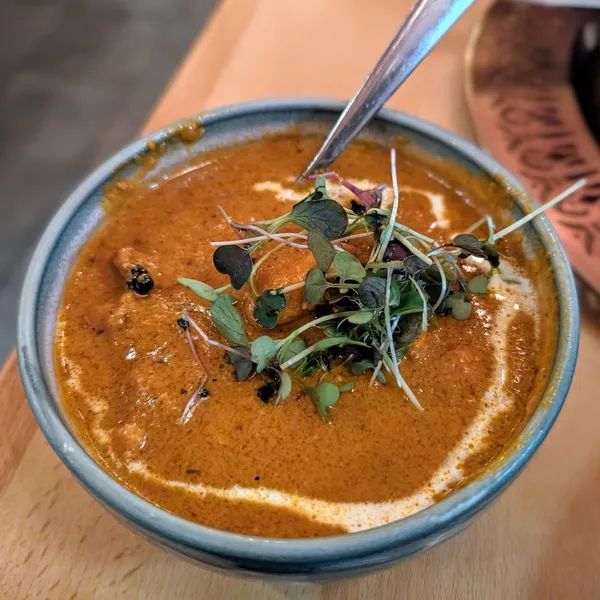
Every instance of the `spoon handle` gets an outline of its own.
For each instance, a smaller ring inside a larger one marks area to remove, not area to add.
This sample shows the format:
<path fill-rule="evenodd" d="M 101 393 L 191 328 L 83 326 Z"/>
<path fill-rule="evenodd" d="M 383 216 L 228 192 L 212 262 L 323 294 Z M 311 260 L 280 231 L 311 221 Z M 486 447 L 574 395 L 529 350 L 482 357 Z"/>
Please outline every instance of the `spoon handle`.
<path fill-rule="evenodd" d="M 302 175 L 308 176 L 312 170 L 328 168 L 364 126 L 385 103 L 423 59 L 475 0 L 417 0 L 406 19 L 390 44 L 358 91 L 346 107 L 315 156 Z"/>

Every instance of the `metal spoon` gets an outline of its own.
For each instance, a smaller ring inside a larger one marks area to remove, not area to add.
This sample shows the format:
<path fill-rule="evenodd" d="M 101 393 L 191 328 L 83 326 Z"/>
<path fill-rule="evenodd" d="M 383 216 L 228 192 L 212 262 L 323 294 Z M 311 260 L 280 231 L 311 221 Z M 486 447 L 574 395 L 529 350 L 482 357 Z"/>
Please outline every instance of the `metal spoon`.
<path fill-rule="evenodd" d="M 351 141 L 397 89 L 465 11 L 475 0 L 417 0 L 398 32 L 358 91 L 346 107 L 313 159 L 303 173 L 303 177 L 309 175 L 312 171 L 329 167 Z"/>

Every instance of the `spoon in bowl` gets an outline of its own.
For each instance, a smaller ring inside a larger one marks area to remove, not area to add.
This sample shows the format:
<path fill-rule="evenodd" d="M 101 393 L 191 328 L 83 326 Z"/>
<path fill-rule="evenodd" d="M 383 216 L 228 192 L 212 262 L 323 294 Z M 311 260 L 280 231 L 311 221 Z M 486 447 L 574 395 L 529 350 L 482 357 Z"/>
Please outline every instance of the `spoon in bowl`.
<path fill-rule="evenodd" d="M 303 173 L 302 177 L 308 176 L 312 171 L 328 168 L 367 123 L 371 119 L 466 10 L 473 4 L 474 0 L 417 0 L 403 24 L 358 91 L 348 104 L 313 159 Z"/>

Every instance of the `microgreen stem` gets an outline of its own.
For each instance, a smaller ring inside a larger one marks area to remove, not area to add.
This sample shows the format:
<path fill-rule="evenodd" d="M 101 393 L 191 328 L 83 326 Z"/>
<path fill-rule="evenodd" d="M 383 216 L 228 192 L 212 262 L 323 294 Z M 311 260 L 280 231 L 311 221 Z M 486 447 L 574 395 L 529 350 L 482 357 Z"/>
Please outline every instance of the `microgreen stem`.
<path fill-rule="evenodd" d="M 398 233 L 394 233 L 394 238 L 401 242 L 409 251 L 420 259 L 429 266 L 432 264 L 432 260 L 425 254 L 408 241 L 408 239 L 402 235 Z"/>
<path fill-rule="evenodd" d="M 285 294 L 289 292 L 301 289 L 305 286 L 305 280 L 288 286 L 275 291 L 276 293 L 281 294 Z M 342 284 L 328 283 L 326 287 L 334 287 L 348 289 L 352 289 L 360 287 L 359 284 Z M 326 273 L 325 277 L 329 279 L 337 277 L 337 273 Z"/>
<path fill-rule="evenodd" d="M 304 281 L 293 284 L 292 284 L 283 288 L 279 290 L 278 291 L 279 294 L 286 294 L 293 291 L 304 288 L 305 287 L 305 283 Z"/>
<path fill-rule="evenodd" d="M 264 241 L 271 238 L 265 234 L 259 236 L 247 238 L 232 240 L 218 241 L 210 242 L 210 245 L 214 247 L 226 246 L 235 245 L 242 245 L 247 244 L 253 242 Z M 276 235 L 280 238 L 299 239 L 305 239 L 308 237 L 306 235 L 298 233 L 279 233 Z"/>
<path fill-rule="evenodd" d="M 365 269 L 369 270 L 373 270 L 381 268 L 382 269 L 398 269 L 403 268 L 403 261 L 390 261 L 388 262 L 374 262 L 366 264 Z"/>
<path fill-rule="evenodd" d="M 197 363 L 202 369 L 204 373 L 205 378 L 207 372 L 197 352 L 190 330 L 188 325 L 185 330 L 185 334 L 187 342 L 191 349 L 193 356 Z"/>
<path fill-rule="evenodd" d="M 421 328 L 423 332 L 427 331 L 428 315 L 428 302 L 426 297 L 423 291 L 417 281 L 411 275 L 410 280 L 413 284 L 416 290 L 419 294 L 423 303 L 422 321 Z"/>
<path fill-rule="evenodd" d="M 370 381 L 369 386 L 373 385 L 382 367 L 383 363 L 383 359 L 380 359 L 374 369 L 373 374 Z M 379 350 L 383 355 L 387 352 L 390 342 L 390 338 L 386 336 L 384 341 L 379 348 Z M 400 319 L 400 316 L 396 316 L 392 321 L 391 325 L 392 335 L 395 330 Z"/>
<path fill-rule="evenodd" d="M 523 217 L 516 222 L 503 229 L 495 235 L 496 242 L 507 235 L 518 229 L 533 219 L 553 206 L 564 200 L 585 186 L 587 181 L 584 177 L 564 190 L 562 192 L 552 199 Z"/>
<path fill-rule="evenodd" d="M 471 234 L 472 233 L 476 230 L 487 221 L 485 216 L 476 221 L 476 222 L 466 229 L 465 229 L 463 233 L 467 234 Z"/>
<path fill-rule="evenodd" d="M 398 386 L 403 389 L 407 396 L 413 404 L 418 410 L 423 411 L 423 408 L 414 394 L 399 372 L 397 365 L 394 360 L 389 357 L 386 352 L 383 356 L 383 362 L 387 367 L 394 375 L 396 379 Z"/>
<path fill-rule="evenodd" d="M 491 244 L 495 244 L 495 233 L 494 229 L 495 229 L 494 223 L 491 217 L 490 216 L 486 216 L 486 220 L 488 227 L 488 242 Z"/>
<path fill-rule="evenodd" d="M 412 229 L 401 223 L 395 221 L 394 228 L 406 234 L 409 234 L 421 240 L 430 244 L 437 245 L 437 242 L 433 239 Z M 386 216 L 390 213 L 389 209 L 377 208 L 373 208 L 368 210 L 366 214 L 378 214 Z"/>
<path fill-rule="evenodd" d="M 246 228 L 252 231 L 261 232 L 265 238 L 285 244 L 294 248 L 301 249 L 307 248 L 307 246 L 303 244 L 299 244 L 295 242 L 289 240 L 284 237 L 279 236 L 261 229 L 261 228 L 251 225 L 247 225 Z"/>
<path fill-rule="evenodd" d="M 276 236 L 273 236 L 273 232 L 276 231 L 291 220 L 291 215 L 288 213 L 277 219 L 273 222 L 265 229 L 259 227 L 255 225 L 245 225 L 232 220 L 220 204 L 218 208 L 222 214 L 226 221 L 234 231 L 244 230 L 255 231 L 268 238 L 278 241 L 284 241 Z M 286 242 L 293 246 L 294 242 Z"/>
<path fill-rule="evenodd" d="M 406 383 L 399 372 L 398 365 L 393 338 L 393 333 L 391 324 L 390 311 L 391 281 L 392 271 L 388 269 L 386 281 L 386 299 L 384 307 L 384 317 L 389 344 L 391 359 L 391 368 L 398 384 L 405 392 L 415 407 L 422 411 L 423 408 L 410 388 Z M 387 353 L 383 353 L 383 360 L 387 363 L 389 359 Z"/>
<path fill-rule="evenodd" d="M 440 262 L 437 257 L 432 258 L 432 259 L 440 275 L 441 284 L 441 288 L 439 297 L 435 303 L 432 308 L 432 312 L 436 311 L 444 300 L 446 295 L 447 289 L 447 279 L 444 271 Z"/>
<path fill-rule="evenodd" d="M 354 231 L 358 229 L 364 229 L 372 235 L 364 219 L 364 215 L 357 217 L 351 210 L 350 212 L 346 211 L 348 215 L 356 217 L 351 223 L 349 222 L 348 226 L 345 231 L 346 235 L 350 234 Z"/>
<path fill-rule="evenodd" d="M 382 262 L 385 252 L 393 234 L 399 203 L 399 192 L 397 179 L 396 158 L 396 152 L 393 147 L 390 152 L 391 172 L 394 197 L 391 211 L 388 216 L 388 221 L 380 237 L 380 246 L 376 258 L 377 262 Z"/>
<path fill-rule="evenodd" d="M 372 237 L 374 233 L 369 231 L 364 233 L 348 235 L 344 236 L 344 237 L 333 240 L 332 243 L 339 243 L 344 242 L 350 240 L 358 239 L 368 237 Z"/>
<path fill-rule="evenodd" d="M 328 288 L 347 289 L 358 289 L 360 286 L 360 284 L 355 284 L 349 283 L 343 282 L 345 283 L 328 283 L 326 287 Z"/>
<path fill-rule="evenodd" d="M 419 238 L 416 237 L 410 234 L 406 234 L 405 238 L 413 243 L 413 241 L 418 244 L 422 247 L 424 252 L 427 253 L 431 251 L 433 249 L 431 244 L 428 243 Z"/>
<path fill-rule="evenodd" d="M 280 369 L 284 370 L 295 364 L 299 362 L 316 350 L 319 344 L 318 342 L 317 342 L 302 351 L 280 365 Z M 356 345 L 369 348 L 367 344 L 358 341 L 350 340 L 344 344 Z M 341 342 L 340 345 L 344 345 Z"/>
<path fill-rule="evenodd" d="M 201 383 L 192 395 L 186 405 L 181 415 L 177 421 L 177 425 L 185 425 L 191 418 L 195 409 L 199 403 L 197 401 L 200 393 L 204 387 L 206 380 L 202 383 Z M 201 403 L 205 401 L 205 399 L 201 399 L 200 402 Z"/>
<path fill-rule="evenodd" d="M 368 261 L 368 263 L 370 263 L 376 260 L 379 253 L 381 246 L 379 242 L 375 243 L 370 254 Z"/>
<path fill-rule="evenodd" d="M 209 242 L 212 247 L 231 246 L 238 246 L 250 243 L 263 242 L 270 240 L 274 240 L 285 239 L 280 243 L 299 249 L 309 249 L 309 245 L 296 243 L 290 240 L 299 239 L 305 240 L 309 237 L 305 234 L 299 233 L 278 233 L 276 236 L 268 232 L 263 235 L 247 238 L 243 238 L 232 240 Z M 372 232 L 348 235 L 338 239 L 332 240 L 332 244 L 373 236 Z M 248 252 L 253 252 L 256 248 L 250 248 Z M 263 231 L 259 227 L 255 230 Z M 343 251 L 342 247 L 337 250 Z"/>
<path fill-rule="evenodd" d="M 451 250 L 448 246 L 442 247 L 437 247 L 429 252 L 428 252 L 427 256 L 431 258 L 442 255 L 446 257 L 451 256 L 459 256 L 461 253 L 463 251 L 457 248 Z"/>
<path fill-rule="evenodd" d="M 183 310 L 181 313 L 182 318 L 186 320 L 196 331 L 205 342 L 209 344 L 224 350 L 231 353 L 252 361 L 252 358 L 247 354 L 241 352 L 235 349 L 210 338 L 190 316 L 187 310 Z"/>
<path fill-rule="evenodd" d="M 292 332 L 284 339 L 279 341 L 280 348 L 279 353 L 294 339 L 303 332 L 315 326 L 325 322 L 345 317 L 354 314 L 356 311 L 342 311 L 334 314 L 326 315 L 310 321 Z"/>

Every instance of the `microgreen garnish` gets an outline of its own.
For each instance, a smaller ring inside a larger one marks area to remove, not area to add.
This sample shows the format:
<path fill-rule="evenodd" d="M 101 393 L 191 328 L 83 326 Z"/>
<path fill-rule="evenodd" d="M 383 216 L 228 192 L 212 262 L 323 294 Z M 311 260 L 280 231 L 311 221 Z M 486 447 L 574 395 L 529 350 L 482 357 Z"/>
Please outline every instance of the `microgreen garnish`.
<path fill-rule="evenodd" d="M 187 422 L 207 379 L 207 375 L 194 344 L 194 334 L 207 344 L 225 351 L 240 382 L 256 374 L 264 379 L 256 392 L 262 402 L 279 404 L 291 395 L 294 385 L 313 401 L 318 412 L 325 421 L 331 420 L 330 409 L 344 393 L 353 391 L 355 382 L 338 385 L 324 380 L 332 370 L 343 367 L 354 376 L 370 374 L 370 386 L 377 381 L 386 385 L 386 370 L 418 410 L 424 409 L 400 373 L 399 363 L 413 341 L 429 328 L 431 317 L 449 315 L 458 320 L 469 319 L 472 313 L 471 295 L 487 294 L 491 275 L 500 263 L 496 242 L 583 186 L 583 180 L 512 225 L 496 233 L 492 219 L 486 216 L 444 245 L 396 221 L 401 199 L 398 186 L 394 150 L 391 151 L 391 168 L 394 199 L 390 209 L 381 208 L 382 193 L 386 185 L 363 191 L 334 172 L 308 179 L 315 182 L 315 189 L 287 213 L 276 219 L 245 224 L 236 222 L 219 206 L 221 212 L 238 239 L 210 242 L 216 249 L 212 260 L 218 271 L 229 276 L 230 283 L 216 289 L 202 282 L 186 278 L 177 281 L 211 304 L 210 315 L 215 327 L 231 346 L 210 338 L 185 309 L 178 320 L 196 361 L 203 371 L 202 383 L 188 404 L 183 419 Z M 279 340 L 263 334 L 251 341 L 246 334 L 244 323 L 235 306 L 235 298 L 224 292 L 231 287 L 238 291 L 248 283 L 255 298 L 253 317 L 264 330 L 273 329 L 286 305 L 286 294 L 302 293 L 315 317 Z M 283 246 L 312 251 L 316 264 L 302 280 L 280 289 L 256 290 L 255 274 Z M 348 210 L 330 197 L 326 180 L 334 180 L 356 195 Z M 372 238 L 370 258 L 363 263 L 351 252 L 339 246 L 340 242 L 349 243 L 359 238 Z M 471 256 L 487 261 L 491 269 L 466 276 L 461 267 L 461 261 Z M 487 223 L 488 237 L 481 240 L 473 233 Z M 294 232 L 280 232 L 281 227 L 292 224 L 301 229 Z M 322 337 L 312 335 L 310 344 L 301 336 L 310 329 Z"/>
<path fill-rule="evenodd" d="M 266 329 L 273 329 L 277 324 L 278 314 L 285 308 L 286 302 L 285 296 L 276 290 L 267 290 L 260 295 L 256 301 L 253 311 L 253 315 L 257 323 Z"/>
<path fill-rule="evenodd" d="M 276 354 L 278 350 L 278 346 L 269 336 L 261 336 L 252 342 L 251 347 L 251 351 L 252 357 L 256 363 L 256 371 L 259 373 L 263 371 L 269 362 Z"/>
<path fill-rule="evenodd" d="M 382 278 L 375 276 L 369 276 L 362 281 L 358 289 L 358 297 L 363 306 L 368 308 L 375 309 L 383 307 L 385 303 L 386 282 Z"/>
<path fill-rule="evenodd" d="M 238 345 L 247 346 L 249 342 L 244 330 L 242 321 L 234 305 L 234 298 L 228 294 L 222 294 L 211 304 L 210 311 L 211 316 L 214 323 L 219 332 L 229 341 Z"/>
<path fill-rule="evenodd" d="M 200 297 L 210 302 L 215 301 L 219 295 L 219 290 L 215 290 L 209 285 L 202 282 L 187 278 L 178 278 L 178 282 L 186 287 Z"/>
<path fill-rule="evenodd" d="M 468 289 L 470 293 L 477 294 L 484 294 L 488 292 L 489 279 L 483 275 L 477 275 L 470 280 L 468 284 Z"/>
<path fill-rule="evenodd" d="M 236 246 L 225 246 L 217 248 L 213 256 L 214 267 L 221 273 L 229 275 L 233 288 L 238 290 L 242 288 L 248 280 L 252 272 L 253 263 L 248 251 Z"/>
<path fill-rule="evenodd" d="M 317 200 L 310 201 L 306 199 L 293 206 L 291 214 L 291 221 L 297 225 L 308 231 L 316 230 L 329 240 L 335 239 L 343 235 L 348 225 L 348 218 L 346 212 L 342 206 L 333 200 L 329 199 Z"/>
<path fill-rule="evenodd" d="M 319 231 L 314 229 L 309 231 L 307 239 L 307 243 L 315 259 L 318 268 L 325 272 L 329 269 L 336 255 L 336 251 L 331 241 Z"/>
<path fill-rule="evenodd" d="M 279 390 L 278 388 L 276 399 L 276 404 L 278 404 L 289 396 L 292 390 L 292 379 L 288 373 L 284 371 L 277 371 L 280 381 Z"/>
<path fill-rule="evenodd" d="M 453 317 L 458 320 L 465 320 L 470 317 L 472 310 L 472 305 L 464 292 L 454 292 L 448 297 L 447 302 Z"/>
<path fill-rule="evenodd" d="M 349 281 L 361 282 L 366 276 L 366 272 L 361 262 L 348 252 L 344 251 L 337 253 L 333 261 L 334 269 L 339 278 L 342 283 Z"/>
<path fill-rule="evenodd" d="M 304 295 L 308 304 L 313 305 L 318 304 L 324 296 L 327 285 L 325 275 L 319 267 L 314 267 L 308 271 L 305 281 L 304 290 Z"/>
<path fill-rule="evenodd" d="M 249 378 L 253 371 L 254 367 L 252 360 L 240 352 L 245 349 L 243 347 L 236 347 L 233 349 L 238 351 L 236 352 L 227 351 L 227 355 L 235 370 L 236 380 L 239 382 L 244 381 Z"/>
<path fill-rule="evenodd" d="M 330 419 L 327 409 L 334 405 L 338 401 L 340 394 L 340 388 L 333 384 L 328 382 L 324 382 L 313 388 L 306 388 L 305 391 L 313 400 L 320 414 L 325 421 L 329 421 Z"/>

